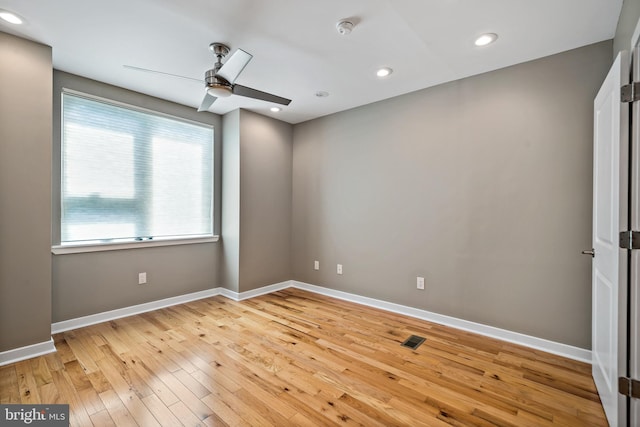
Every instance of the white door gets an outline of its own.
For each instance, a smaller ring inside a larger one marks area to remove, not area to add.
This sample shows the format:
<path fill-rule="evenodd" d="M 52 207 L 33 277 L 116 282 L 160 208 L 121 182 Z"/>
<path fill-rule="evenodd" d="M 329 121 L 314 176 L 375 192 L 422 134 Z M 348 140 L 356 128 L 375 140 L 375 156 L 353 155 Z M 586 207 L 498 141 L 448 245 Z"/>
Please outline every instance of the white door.
<path fill-rule="evenodd" d="M 640 379 L 640 250 L 632 250 L 631 254 L 630 267 L 630 315 L 629 370 L 629 378 Z M 631 178 L 630 183 L 631 207 L 630 230 L 640 230 L 640 102 L 635 102 L 632 107 L 631 124 Z M 640 399 L 630 399 L 630 426 L 640 426 Z M 640 81 L 640 48 L 633 49 L 632 68 L 633 81 Z"/>
<path fill-rule="evenodd" d="M 619 248 L 619 232 L 627 229 L 628 185 L 628 109 L 621 104 L 620 87 L 628 82 L 629 69 L 627 52 L 620 52 L 594 101 L 594 157 L 593 216 L 593 247 L 595 254 L 592 265 L 592 344 L 593 376 L 610 426 L 626 425 L 625 399 L 619 397 L 618 388 L 619 367 L 626 367 L 626 272 L 627 258 L 626 251 Z"/>

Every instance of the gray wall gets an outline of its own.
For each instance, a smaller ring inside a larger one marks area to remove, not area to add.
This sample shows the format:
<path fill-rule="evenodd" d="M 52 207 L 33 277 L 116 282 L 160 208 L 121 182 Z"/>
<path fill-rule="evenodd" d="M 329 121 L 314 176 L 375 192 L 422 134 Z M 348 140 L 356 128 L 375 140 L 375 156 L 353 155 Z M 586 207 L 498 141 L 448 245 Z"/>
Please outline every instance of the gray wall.
<path fill-rule="evenodd" d="M 223 182 L 223 240 L 225 255 L 224 286 L 239 293 L 291 279 L 292 150 L 293 138 L 293 125 L 244 110 L 237 110 L 224 115 Z"/>
<path fill-rule="evenodd" d="M 612 61 L 610 41 L 442 85 L 294 126 L 293 187 L 293 279 L 401 304 L 590 349 L 591 287 L 591 260 L 579 252 L 591 246 L 592 154 L 592 101 Z M 426 278 L 426 290 L 416 290 L 416 275 Z M 336 263 L 344 264 L 344 275 L 336 275 Z M 313 271 L 313 260 L 320 260 L 321 271 Z"/>
<path fill-rule="evenodd" d="M 624 0 L 615 35 L 613 47 L 614 59 L 620 50 L 630 50 L 631 39 L 636 26 L 640 17 L 640 0 Z"/>
<path fill-rule="evenodd" d="M 239 292 L 240 221 L 240 109 L 223 115 L 223 143 L 222 200 L 222 231 L 221 235 L 224 254 L 223 259 L 223 267 L 221 273 L 222 280 L 220 285 L 235 292 Z"/>
<path fill-rule="evenodd" d="M 52 317 L 55 322 L 212 288 L 220 285 L 221 246 L 215 242 L 198 244 L 103 252 L 57 255 L 53 256 Z M 221 117 L 210 113 L 197 113 L 194 109 L 55 70 L 54 77 L 54 121 L 54 190 L 53 194 L 54 206 L 52 224 L 54 231 L 54 243 L 59 237 L 58 225 L 60 212 L 59 201 L 60 91 L 64 87 L 177 116 L 213 125 L 215 145 L 214 158 L 216 207 L 214 228 L 217 233 L 220 229 L 221 155 Z M 146 272 L 148 284 L 137 285 L 138 272 Z"/>
<path fill-rule="evenodd" d="M 291 279 L 291 237 L 293 126 L 246 110 L 240 110 L 240 117 L 240 261 L 240 281 L 239 290 L 242 292 Z"/>
<path fill-rule="evenodd" d="M 52 120 L 51 116 L 52 72 L 51 48 L 0 32 L 0 352 L 50 340 L 51 308 L 51 230 L 50 226 L 51 206 L 51 156 Z"/>

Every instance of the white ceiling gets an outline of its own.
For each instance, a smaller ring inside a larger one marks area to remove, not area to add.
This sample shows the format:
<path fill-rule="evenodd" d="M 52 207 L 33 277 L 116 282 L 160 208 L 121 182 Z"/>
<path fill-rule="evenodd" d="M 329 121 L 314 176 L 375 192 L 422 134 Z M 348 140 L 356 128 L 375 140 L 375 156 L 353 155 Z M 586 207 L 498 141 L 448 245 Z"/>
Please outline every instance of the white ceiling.
<path fill-rule="evenodd" d="M 0 0 L 0 8 L 14 12 L 26 19 L 25 25 L 16 26 L 0 21 L 0 31 L 11 33 L 52 46 L 54 68 L 69 72 L 194 107 L 199 105 L 204 94 L 203 85 L 187 80 L 127 69 L 124 64 L 200 79 L 215 60 L 208 48 L 210 42 L 224 42 L 234 50 L 239 47 L 255 56 L 235 83 L 293 99 L 279 114 L 269 112 L 272 104 L 238 96 L 217 100 L 210 110 L 221 115 L 238 108 L 245 108 L 292 123 L 296 123 L 428 87 L 613 38 L 623 0 L 232 0 L 118 0 L 100 1 L 78 0 Z M 349 17 L 357 23 L 351 35 L 341 37 L 335 29 L 336 21 Z M 500 35 L 496 43 L 479 49 L 473 43 L 476 37 L 487 31 Z M 394 74 L 379 80 L 374 73 L 381 66 L 393 67 Z M 322 99 L 315 96 L 316 91 L 327 91 L 331 95 Z"/>

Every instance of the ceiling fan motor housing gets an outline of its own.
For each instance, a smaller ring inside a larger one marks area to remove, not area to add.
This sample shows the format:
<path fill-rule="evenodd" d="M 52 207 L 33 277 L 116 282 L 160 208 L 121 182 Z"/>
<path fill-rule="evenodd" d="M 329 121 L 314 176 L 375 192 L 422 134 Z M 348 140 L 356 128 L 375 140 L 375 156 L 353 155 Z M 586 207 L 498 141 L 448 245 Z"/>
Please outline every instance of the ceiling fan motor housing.
<path fill-rule="evenodd" d="M 231 85 L 228 81 L 223 78 L 219 76 L 217 76 L 217 72 L 218 70 L 214 68 L 207 71 L 206 70 L 205 77 L 205 84 L 208 86 L 216 85 L 223 86 L 227 86 L 231 87 Z"/>
<path fill-rule="evenodd" d="M 232 85 L 226 80 L 221 77 L 217 76 L 216 77 L 217 69 L 210 69 L 205 74 L 205 90 L 211 95 L 217 97 L 229 97 L 232 93 Z"/>

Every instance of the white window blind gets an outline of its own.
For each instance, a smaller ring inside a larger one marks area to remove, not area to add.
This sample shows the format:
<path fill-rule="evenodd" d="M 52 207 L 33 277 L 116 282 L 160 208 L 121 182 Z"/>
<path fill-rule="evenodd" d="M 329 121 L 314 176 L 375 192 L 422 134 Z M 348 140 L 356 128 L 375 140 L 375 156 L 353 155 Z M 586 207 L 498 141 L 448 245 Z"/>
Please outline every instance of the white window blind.
<path fill-rule="evenodd" d="M 61 244 L 106 243 L 164 238 L 213 237 L 213 131 L 212 127 L 64 92 L 63 97 L 61 167 Z"/>

